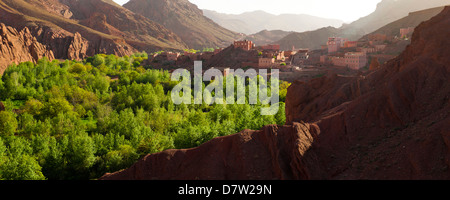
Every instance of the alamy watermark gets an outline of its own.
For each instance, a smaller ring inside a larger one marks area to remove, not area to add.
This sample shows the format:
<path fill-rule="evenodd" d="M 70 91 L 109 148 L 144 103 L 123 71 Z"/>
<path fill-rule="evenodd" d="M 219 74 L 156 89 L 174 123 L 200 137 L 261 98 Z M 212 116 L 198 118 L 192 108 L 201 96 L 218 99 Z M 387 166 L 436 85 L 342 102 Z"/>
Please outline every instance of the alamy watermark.
<path fill-rule="evenodd" d="M 171 80 L 181 82 L 174 87 L 171 93 L 171 97 L 174 104 L 178 105 L 183 104 L 203 104 L 203 102 L 209 105 L 214 103 L 219 104 L 246 104 L 247 102 L 251 105 L 255 105 L 259 103 L 264 106 L 261 109 L 261 115 L 275 115 L 279 110 L 279 69 L 272 69 L 270 75 L 270 90 L 267 84 L 268 78 L 268 74 L 267 69 L 259 69 L 259 76 L 255 69 L 248 69 L 245 71 L 242 69 L 235 70 L 231 69 L 225 72 L 226 76 L 218 69 L 209 69 L 203 73 L 202 65 L 202 61 L 194 61 L 194 69 L 193 84 L 191 79 L 191 75 L 189 71 L 185 69 L 177 69 L 172 74 Z M 211 82 L 203 89 L 203 82 Z M 194 91 L 192 100 L 192 87 Z M 248 84 L 248 92 L 246 89 Z M 248 100 L 246 97 L 248 93 Z"/>

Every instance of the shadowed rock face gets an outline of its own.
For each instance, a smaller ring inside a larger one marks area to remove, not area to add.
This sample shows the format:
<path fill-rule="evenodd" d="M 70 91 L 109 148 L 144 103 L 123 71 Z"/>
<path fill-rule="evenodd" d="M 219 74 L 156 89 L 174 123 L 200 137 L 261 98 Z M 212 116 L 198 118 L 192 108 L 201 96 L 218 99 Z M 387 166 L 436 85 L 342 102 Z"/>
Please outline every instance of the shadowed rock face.
<path fill-rule="evenodd" d="M 148 155 L 130 168 L 119 172 L 104 175 L 101 180 L 128 179 L 311 179 L 450 179 L 450 86 L 449 82 L 450 72 L 450 37 L 450 7 L 446 7 L 440 14 L 417 27 L 412 38 L 412 42 L 400 56 L 378 69 L 357 77 L 343 77 L 331 75 L 308 82 L 296 82 L 289 88 L 286 103 L 287 126 L 267 126 L 259 131 L 246 130 L 238 134 L 214 139 L 198 148 L 179 150 L 169 150 L 156 154 Z"/>
<path fill-rule="evenodd" d="M 291 126 L 268 126 L 260 131 L 254 131 L 246 130 L 242 132 L 231 136 L 215 138 L 198 148 L 181 150 L 170 150 L 160 153 L 147 156 L 128 169 L 123 171 L 112 174 L 108 174 L 101 178 L 104 180 L 117 179 L 124 180 L 168 180 L 173 179 L 192 180 L 201 179 L 216 180 L 229 179 L 233 180 L 240 179 L 304 179 L 308 178 L 309 170 L 304 168 L 305 163 L 314 163 L 316 159 L 312 156 L 303 156 L 309 150 L 317 132 L 317 127 L 304 124 L 297 123 Z"/>

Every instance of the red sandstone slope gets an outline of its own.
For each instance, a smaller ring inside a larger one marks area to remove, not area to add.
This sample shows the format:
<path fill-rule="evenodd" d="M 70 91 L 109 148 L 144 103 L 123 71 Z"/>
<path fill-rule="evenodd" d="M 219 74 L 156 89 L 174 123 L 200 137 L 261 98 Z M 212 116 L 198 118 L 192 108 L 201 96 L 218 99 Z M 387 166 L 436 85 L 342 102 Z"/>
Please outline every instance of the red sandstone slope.
<path fill-rule="evenodd" d="M 302 168 L 305 162 L 314 162 L 314 158 L 307 158 L 302 156 L 310 147 L 314 137 L 311 133 L 316 134 L 316 127 L 305 124 L 296 123 L 292 126 L 268 126 L 260 131 L 254 131 L 246 130 L 238 134 L 226 137 L 222 137 L 214 139 L 198 148 L 182 150 L 170 150 L 160 153 L 147 156 L 127 170 L 112 174 L 108 174 L 101 178 L 104 180 L 116 179 L 123 180 L 168 180 L 172 179 L 191 180 L 204 179 L 217 180 L 232 179 L 230 180 L 243 179 L 297 179 L 307 176 L 307 172 Z"/>
<path fill-rule="evenodd" d="M 144 50 L 149 52 L 164 49 L 182 49 L 187 48 L 178 36 L 161 25 L 119 6 L 115 5 L 110 2 L 101 0 L 80 0 L 76 1 L 68 0 L 0 0 L 0 21 L 5 24 L 14 28 L 21 30 L 27 27 L 32 35 L 36 37 L 37 41 L 44 45 L 53 52 L 55 58 L 62 59 L 74 59 L 78 60 L 98 53 L 113 54 L 120 56 L 129 55 L 135 52 Z M 5 67 L 11 63 L 4 61 L 0 66 Z"/>
<path fill-rule="evenodd" d="M 334 76 L 317 79 L 307 83 L 296 82 L 289 88 L 286 105 L 287 126 L 268 126 L 259 131 L 244 131 L 235 135 L 215 139 L 197 148 L 184 150 L 170 150 L 157 154 L 149 155 L 128 169 L 103 176 L 102 180 L 121 179 L 450 179 L 450 80 L 449 31 L 450 19 L 450 7 L 446 7 L 441 13 L 430 20 L 419 25 L 413 35 L 412 42 L 401 55 L 378 70 L 359 77 L 342 77 Z M 310 124 L 296 123 L 303 120 Z"/>
<path fill-rule="evenodd" d="M 131 0 L 123 6 L 134 12 L 142 15 L 153 21 L 154 21 L 163 25 L 181 37 L 190 48 L 197 49 L 223 47 L 228 45 L 240 37 L 240 35 L 222 27 L 203 15 L 203 11 L 201 10 L 195 5 L 186 0 Z"/>

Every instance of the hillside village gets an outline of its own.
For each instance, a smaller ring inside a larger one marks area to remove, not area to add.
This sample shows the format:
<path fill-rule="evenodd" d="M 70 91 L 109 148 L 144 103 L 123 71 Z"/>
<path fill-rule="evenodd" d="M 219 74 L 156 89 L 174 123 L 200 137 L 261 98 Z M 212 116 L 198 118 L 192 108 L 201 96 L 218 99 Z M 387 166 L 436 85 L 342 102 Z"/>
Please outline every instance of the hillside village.
<path fill-rule="evenodd" d="M 332 72 L 343 75 L 354 75 L 361 71 L 366 71 L 370 69 L 375 69 L 385 62 L 394 58 L 409 44 L 409 40 L 414 30 L 413 26 L 405 28 L 401 28 L 396 36 L 390 36 L 386 34 L 369 34 L 356 41 L 351 41 L 346 38 L 338 37 L 329 37 L 320 48 L 322 49 L 312 50 L 305 48 L 297 48 L 293 46 L 291 50 L 285 50 L 281 49 L 279 44 L 271 44 L 259 46 L 250 40 L 235 41 L 229 47 L 225 48 L 208 49 L 207 51 L 184 50 L 183 52 L 164 51 L 153 53 L 146 64 L 155 68 L 174 69 L 181 67 L 192 70 L 194 61 L 201 60 L 204 64 L 204 68 L 217 68 L 223 70 L 230 68 L 233 69 L 241 68 L 246 69 L 250 68 L 261 69 L 279 69 L 281 73 L 280 78 L 287 81 L 296 79 L 307 80 L 325 75 L 331 71 Z"/>

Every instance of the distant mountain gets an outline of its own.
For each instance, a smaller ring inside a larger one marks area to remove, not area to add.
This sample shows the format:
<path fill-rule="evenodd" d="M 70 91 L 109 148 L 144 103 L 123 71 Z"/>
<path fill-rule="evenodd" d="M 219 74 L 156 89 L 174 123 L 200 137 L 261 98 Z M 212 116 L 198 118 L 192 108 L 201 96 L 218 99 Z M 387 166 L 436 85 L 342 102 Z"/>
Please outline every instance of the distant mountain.
<path fill-rule="evenodd" d="M 203 15 L 203 12 L 195 5 L 186 0 L 132 0 L 124 5 L 124 7 L 134 12 L 142 15 L 150 19 L 163 25 L 181 37 L 190 48 L 199 49 L 206 47 L 223 47 L 227 46 L 236 39 L 240 38 L 240 35 L 224 28 Z"/>
<path fill-rule="evenodd" d="M 296 33 L 292 33 L 276 42 L 280 44 L 282 49 L 290 49 L 294 45 L 298 47 L 314 49 L 320 48 L 320 45 L 325 44 L 328 37 L 338 36 L 347 38 L 351 40 L 358 40 L 363 36 L 379 29 L 388 24 L 407 16 L 411 12 L 442 6 L 450 4 L 448 0 L 431 0 L 427 1 L 419 0 L 384 0 L 379 3 L 376 10 L 372 13 L 350 24 L 346 24 L 339 28 L 328 27 L 306 32 Z M 418 25 L 421 21 L 425 21 L 440 12 L 437 9 L 422 15 L 417 15 L 411 22 L 407 23 L 407 18 L 404 22 L 400 22 L 402 26 L 407 27 L 407 25 Z"/>
<path fill-rule="evenodd" d="M 339 29 L 332 27 L 324 27 L 326 28 L 322 28 L 312 31 L 303 32 L 299 33 L 295 32 L 290 34 L 274 43 L 279 44 L 280 44 L 281 49 L 288 50 L 288 49 L 292 49 L 293 45 L 296 48 L 300 48 L 319 49 L 323 43 L 324 44 L 328 39 L 328 37 L 341 35 L 341 33 Z"/>
<path fill-rule="evenodd" d="M 440 13 L 446 7 L 435 7 L 437 8 L 433 8 L 414 12 L 409 13 L 409 15 L 386 25 L 371 33 L 374 34 L 378 33 L 381 34 L 385 34 L 389 36 L 399 36 L 399 29 L 401 28 L 416 27 L 421 23 L 430 19 Z"/>
<path fill-rule="evenodd" d="M 382 0 L 377 6 L 376 10 L 372 13 L 367 16 L 361 18 L 356 21 L 342 27 L 344 32 L 349 33 L 356 31 L 361 31 L 367 34 L 372 32 L 390 23 L 400 19 L 406 16 L 411 12 L 448 5 L 450 2 L 449 0 L 391 0 Z"/>
<path fill-rule="evenodd" d="M 267 31 L 269 30 L 264 30 L 257 33 L 251 35 L 247 35 L 245 38 L 245 39 L 253 41 L 256 45 L 264 45 L 271 44 L 275 42 L 292 33 L 294 32 L 290 32 L 279 30 L 275 30 Z"/>
<path fill-rule="evenodd" d="M 256 11 L 243 13 L 238 15 L 232 14 L 224 14 L 209 10 L 203 10 L 205 16 L 209 18 L 226 28 L 236 32 L 247 34 L 247 35 L 257 33 L 263 30 L 274 30 L 293 31 L 300 32 L 314 30 L 320 28 L 329 26 L 340 27 L 344 22 L 340 20 L 323 18 L 302 14 L 289 14 L 275 15 L 262 11 Z"/>
<path fill-rule="evenodd" d="M 34 38 L 47 49 L 52 51 L 56 59 L 80 59 L 100 53 L 113 54 L 120 56 L 132 54 L 137 51 L 152 51 L 164 49 L 182 49 L 187 47 L 185 43 L 174 33 L 163 26 L 140 15 L 132 12 L 120 6 L 109 0 L 79 0 L 75 1 L 69 0 L 0 0 L 0 21 L 6 25 L 21 31 L 26 27 Z M 10 63 L 1 63 L 7 65 Z"/>

